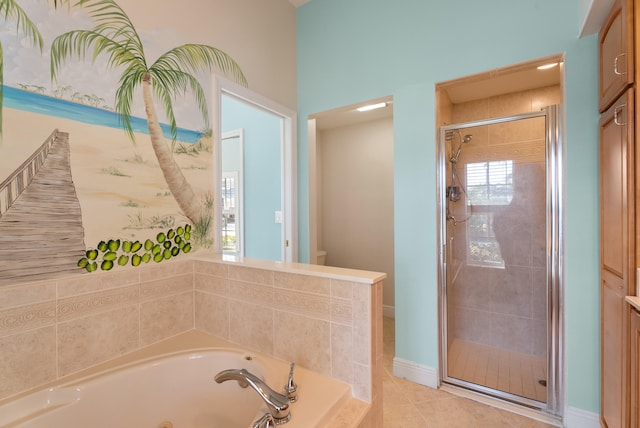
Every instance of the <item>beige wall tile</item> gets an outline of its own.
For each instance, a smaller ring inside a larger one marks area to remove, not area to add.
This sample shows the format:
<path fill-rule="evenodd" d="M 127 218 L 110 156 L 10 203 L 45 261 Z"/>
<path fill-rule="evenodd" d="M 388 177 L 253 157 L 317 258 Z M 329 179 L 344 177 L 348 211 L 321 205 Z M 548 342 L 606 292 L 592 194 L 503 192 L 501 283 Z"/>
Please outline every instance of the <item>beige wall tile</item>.
<path fill-rule="evenodd" d="M 533 137 L 532 123 L 529 121 L 517 121 L 515 122 L 508 122 L 495 124 L 489 127 L 489 145 L 494 152 L 498 153 L 498 160 L 509 156 L 513 157 L 513 143 L 530 141 Z M 493 160 L 496 158 L 489 153 L 487 158 Z"/>
<path fill-rule="evenodd" d="M 195 283 L 194 285 L 196 290 L 204 291 L 204 292 L 216 294 L 221 296 L 228 297 L 230 292 L 229 280 L 225 278 L 221 277 L 213 276 L 206 274 L 195 273 Z"/>
<path fill-rule="evenodd" d="M 82 318 L 58 324 L 57 334 L 58 340 L 58 376 L 64 376 L 135 350 L 139 347 L 139 313 L 137 305 L 131 305 L 108 312 Z"/>
<path fill-rule="evenodd" d="M 229 279 L 233 280 L 265 285 L 273 286 L 274 282 L 274 272 L 268 270 L 232 265 L 228 265 L 228 273 Z"/>
<path fill-rule="evenodd" d="M 135 350 L 141 347 L 194 328 L 252 349 L 292 361 L 311 369 L 358 386 L 362 392 L 372 380 L 357 380 L 356 363 L 369 367 L 371 350 L 371 305 L 381 304 L 369 285 L 214 262 L 171 261 L 165 264 L 145 266 L 144 270 L 130 269 L 64 278 L 56 282 L 32 283 L 0 290 L 0 329 L 0 379 L 10 379 L 0 386 L 0 394 L 14 394 Z M 38 365 L 38 370 L 33 377 L 19 374 L 22 359 L 28 364 Z M 16 376 L 3 376 L 8 371 Z"/>
<path fill-rule="evenodd" d="M 531 110 L 531 93 L 528 91 L 513 93 L 492 97 L 488 99 L 488 117 L 495 117 L 506 116 L 530 112 Z"/>
<path fill-rule="evenodd" d="M 160 279 L 188 274 L 192 275 L 194 271 L 193 260 L 188 259 L 186 260 L 179 260 L 163 261 L 162 263 L 143 266 L 139 267 L 140 275 L 140 282 L 145 282 Z"/>
<path fill-rule="evenodd" d="M 56 376 L 55 326 L 48 327 L 36 329 L 10 336 L 0 338 L 0 382 L 0 399 L 4 398 L 55 380 Z"/>
<path fill-rule="evenodd" d="M 522 353 L 528 354 L 532 354 L 533 350 L 533 320 L 530 318 L 525 318 L 512 315 L 495 314 L 491 314 L 491 323 L 492 341 L 491 346 Z"/>
<path fill-rule="evenodd" d="M 329 296 L 331 291 L 331 280 L 327 278 L 317 277 L 306 275 L 295 274 L 283 272 L 274 272 L 274 284 L 276 288 L 281 288 Z"/>
<path fill-rule="evenodd" d="M 58 292 L 58 298 L 64 298 L 89 293 L 94 293 L 100 291 L 104 291 L 115 288 L 120 288 L 129 285 L 134 285 L 139 283 L 139 269 L 128 268 L 127 269 L 111 272 L 95 272 L 61 279 L 57 281 Z"/>
<path fill-rule="evenodd" d="M 331 282 L 331 296 L 334 297 L 347 299 L 352 300 L 353 298 L 353 291 L 354 283 L 349 281 L 338 280 L 332 279 Z"/>
<path fill-rule="evenodd" d="M 318 318 L 329 321 L 331 318 L 331 301 L 329 297 L 319 295 L 281 289 L 276 289 L 274 299 L 274 307 L 281 310 Z"/>
<path fill-rule="evenodd" d="M 352 302 L 353 301 L 345 299 L 331 298 L 331 321 L 335 323 L 339 323 L 347 325 L 350 327 L 352 326 L 353 317 Z"/>
<path fill-rule="evenodd" d="M 261 351 L 269 355 L 273 355 L 274 349 L 273 335 L 274 327 L 274 310 L 271 308 L 235 300 L 230 302 L 229 309 L 229 340 L 246 346 L 250 349 Z"/>
<path fill-rule="evenodd" d="M 372 402 L 372 378 L 371 367 L 368 365 L 364 365 L 355 363 L 354 366 L 354 376 L 353 391 L 354 397 L 368 402 Z"/>
<path fill-rule="evenodd" d="M 11 287 L 4 287 L 0 288 L 0 310 L 47 301 L 55 300 L 56 296 L 56 285 L 55 281 L 46 281 L 44 282 L 30 283 L 19 286 Z"/>
<path fill-rule="evenodd" d="M 454 105 L 453 110 L 453 123 L 458 123 L 474 121 L 488 118 L 488 99 L 482 99 Z"/>
<path fill-rule="evenodd" d="M 194 263 L 194 271 L 197 275 L 199 273 L 216 276 L 224 278 L 228 278 L 228 264 L 206 261 L 208 262 L 197 260 Z"/>
<path fill-rule="evenodd" d="M 229 299 L 217 295 L 196 291 L 195 294 L 195 328 L 208 334 L 228 340 L 229 340 L 229 319 L 230 307 Z"/>
<path fill-rule="evenodd" d="M 354 287 L 353 318 L 354 340 L 354 362 L 368 366 L 371 362 L 371 322 L 372 322 L 370 310 L 371 310 L 371 285 L 363 285 Z"/>
<path fill-rule="evenodd" d="M 11 335 L 19 332 L 55 324 L 56 318 L 55 300 L 52 301 L 23 306 L 2 310 L 0 310 L 0 337 Z"/>
<path fill-rule="evenodd" d="M 331 376 L 350 384 L 354 383 L 353 364 L 353 331 L 351 327 L 333 323 L 331 325 Z"/>
<path fill-rule="evenodd" d="M 149 301 L 140 305 L 140 346 L 146 346 L 164 339 L 178 334 L 193 329 L 194 325 L 193 314 L 194 310 L 193 293 L 191 290 L 180 294 L 176 294 Z"/>
<path fill-rule="evenodd" d="M 57 310 L 58 322 L 66 321 L 106 311 L 110 311 L 118 307 L 129 306 L 138 303 L 139 295 L 139 285 L 133 285 L 100 292 L 85 294 L 58 300 Z"/>
<path fill-rule="evenodd" d="M 538 111 L 547 106 L 553 105 L 560 104 L 562 97 L 560 84 L 548 87 L 531 90 L 532 102 L 532 111 Z"/>
<path fill-rule="evenodd" d="M 269 286 L 264 286 L 254 283 L 235 281 L 231 280 L 229 283 L 229 297 L 234 300 L 240 300 L 244 302 L 248 302 L 268 307 L 272 306 L 274 299 L 274 289 Z"/>
<path fill-rule="evenodd" d="M 193 291 L 193 287 L 194 283 L 193 278 L 193 274 L 183 274 L 183 275 L 150 281 L 140 285 L 140 301 L 142 302 L 153 299 L 174 294 L 183 293 L 189 291 Z"/>
<path fill-rule="evenodd" d="M 330 322 L 287 312 L 276 311 L 274 319 L 274 354 L 278 357 L 291 361 L 317 372 L 331 376 L 331 339 Z"/>

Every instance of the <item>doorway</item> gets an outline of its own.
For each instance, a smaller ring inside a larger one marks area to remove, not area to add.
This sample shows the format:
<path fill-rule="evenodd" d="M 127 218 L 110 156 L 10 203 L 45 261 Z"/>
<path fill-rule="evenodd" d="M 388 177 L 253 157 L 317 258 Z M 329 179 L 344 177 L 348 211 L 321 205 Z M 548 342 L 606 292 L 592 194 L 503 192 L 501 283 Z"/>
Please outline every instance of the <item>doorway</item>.
<path fill-rule="evenodd" d="M 393 164 L 393 97 L 386 97 L 313 114 L 309 119 L 309 211 L 310 233 L 309 251 L 311 263 L 324 264 L 329 266 L 382 272 L 387 273 L 383 293 L 383 309 L 385 317 L 394 317 L 394 222 L 393 199 L 394 195 Z M 364 111 L 357 111 L 367 106 Z M 378 106 L 377 110 L 370 106 Z"/>
<path fill-rule="evenodd" d="M 216 232 L 215 251 L 231 256 L 239 256 L 280 261 L 297 261 L 296 158 L 296 113 L 291 110 L 222 77 L 214 76 L 213 115 L 215 169 L 214 186 L 216 194 L 214 200 L 214 228 Z M 222 138 L 225 132 L 229 133 L 225 137 L 237 135 L 240 139 Z M 225 169 L 233 174 L 224 174 Z"/>
<path fill-rule="evenodd" d="M 221 235 L 221 242 L 223 254 L 245 256 L 244 229 L 244 164 L 244 155 L 243 132 L 242 129 L 222 133 L 222 184 L 221 188 L 222 208 Z"/>
<path fill-rule="evenodd" d="M 561 197 L 561 151 L 558 106 L 549 106 L 540 111 L 440 127 L 439 144 L 439 188 L 442 255 L 441 260 L 441 377 L 443 382 L 557 415 L 562 413 L 561 364 L 559 349 L 561 328 L 559 314 Z"/>

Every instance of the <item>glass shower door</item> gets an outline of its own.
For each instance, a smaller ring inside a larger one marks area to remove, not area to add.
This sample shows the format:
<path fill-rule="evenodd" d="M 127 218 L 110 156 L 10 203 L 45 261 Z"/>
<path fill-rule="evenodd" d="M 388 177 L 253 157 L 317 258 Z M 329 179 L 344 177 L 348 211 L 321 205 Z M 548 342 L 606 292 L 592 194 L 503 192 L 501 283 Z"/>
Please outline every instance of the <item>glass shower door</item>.
<path fill-rule="evenodd" d="M 442 311 L 444 315 L 442 337 L 442 378 L 444 382 L 536 408 L 545 409 L 555 407 L 556 369 L 551 353 L 556 349 L 550 298 L 553 294 L 556 244 L 552 237 L 557 225 L 553 212 L 556 182 L 555 156 L 558 152 L 551 147 L 555 135 L 548 126 L 554 123 L 546 112 L 453 125 L 442 128 L 440 146 L 441 238 L 443 246 L 441 271 Z M 548 404 L 549 386 L 554 388 L 552 405 Z"/>

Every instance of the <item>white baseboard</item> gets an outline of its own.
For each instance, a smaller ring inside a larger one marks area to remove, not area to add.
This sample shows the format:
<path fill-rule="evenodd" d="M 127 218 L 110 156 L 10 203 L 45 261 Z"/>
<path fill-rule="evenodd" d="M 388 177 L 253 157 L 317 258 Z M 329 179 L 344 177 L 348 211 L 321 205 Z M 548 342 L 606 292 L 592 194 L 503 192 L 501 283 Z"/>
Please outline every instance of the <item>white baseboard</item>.
<path fill-rule="evenodd" d="M 395 307 L 393 306 L 387 305 L 383 305 L 383 317 L 395 319 Z"/>
<path fill-rule="evenodd" d="M 431 367 L 423 366 L 411 361 L 405 360 L 395 357 L 393 361 L 393 372 L 394 376 L 406 379 L 413 382 L 433 388 L 438 388 L 439 380 L 437 369 Z"/>
<path fill-rule="evenodd" d="M 572 407 L 567 407 L 563 425 L 567 428 L 600 428 L 600 419 L 599 414 L 594 413 L 583 410 L 578 408 Z"/>

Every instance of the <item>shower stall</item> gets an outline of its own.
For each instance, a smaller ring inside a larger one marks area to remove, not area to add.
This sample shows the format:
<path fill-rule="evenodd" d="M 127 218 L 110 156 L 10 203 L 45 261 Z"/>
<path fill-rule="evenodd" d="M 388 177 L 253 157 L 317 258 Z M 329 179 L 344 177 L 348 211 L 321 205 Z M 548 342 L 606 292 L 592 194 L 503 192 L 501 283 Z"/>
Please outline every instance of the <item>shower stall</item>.
<path fill-rule="evenodd" d="M 563 409 L 561 337 L 562 207 L 562 149 L 557 106 L 549 106 L 538 112 L 444 126 L 440 128 L 438 150 L 438 182 L 440 261 L 439 265 L 441 338 L 441 382 L 559 416 Z"/>

